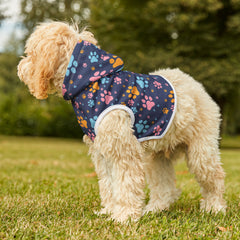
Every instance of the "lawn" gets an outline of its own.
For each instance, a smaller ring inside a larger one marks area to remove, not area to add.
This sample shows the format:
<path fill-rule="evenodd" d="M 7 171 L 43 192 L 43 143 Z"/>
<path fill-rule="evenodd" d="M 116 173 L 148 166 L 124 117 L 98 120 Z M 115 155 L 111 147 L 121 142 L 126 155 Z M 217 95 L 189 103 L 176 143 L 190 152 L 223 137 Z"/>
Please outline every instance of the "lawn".
<path fill-rule="evenodd" d="M 240 239 L 240 150 L 238 142 L 239 138 L 234 140 L 226 138 L 222 143 L 223 148 L 221 154 L 226 174 L 226 199 L 228 206 L 226 215 L 219 214 L 215 215 L 199 212 L 199 201 L 201 197 L 198 186 L 193 176 L 189 174 L 185 162 L 179 162 L 176 166 L 177 184 L 182 190 L 182 194 L 179 200 L 167 211 L 147 215 L 142 217 L 139 222 L 122 225 L 113 221 L 109 220 L 107 216 L 98 216 L 93 213 L 100 209 L 100 201 L 98 191 L 97 178 L 94 172 L 94 167 L 87 153 L 87 148 L 79 140 L 65 139 L 37 138 L 9 137 L 0 136 L 0 239 Z M 234 148 L 230 148 L 230 142 L 234 142 Z"/>

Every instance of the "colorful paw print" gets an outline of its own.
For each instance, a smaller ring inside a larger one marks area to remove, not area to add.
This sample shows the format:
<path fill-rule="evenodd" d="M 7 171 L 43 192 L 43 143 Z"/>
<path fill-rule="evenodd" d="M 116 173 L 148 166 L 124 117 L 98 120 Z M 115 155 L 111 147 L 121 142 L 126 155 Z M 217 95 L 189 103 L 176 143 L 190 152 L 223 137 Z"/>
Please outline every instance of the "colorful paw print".
<path fill-rule="evenodd" d="M 115 83 L 119 85 L 120 84 L 122 83 L 122 79 L 118 77 L 115 77 L 114 80 Z"/>
<path fill-rule="evenodd" d="M 90 42 L 84 41 L 83 40 L 84 46 L 90 46 L 92 44 Z"/>
<path fill-rule="evenodd" d="M 131 109 L 135 115 L 136 114 L 137 114 L 138 111 L 136 107 L 132 107 Z"/>
<path fill-rule="evenodd" d="M 100 71 L 96 71 L 94 74 L 94 76 L 90 77 L 89 79 L 92 83 L 92 81 L 96 81 L 101 78 L 105 73 L 106 75 L 106 71 L 105 70 L 101 72 Z"/>
<path fill-rule="evenodd" d="M 123 63 L 122 59 L 116 56 L 113 56 L 113 58 L 110 58 L 109 63 L 112 64 L 113 68 L 115 68 L 119 66 L 123 65 Z"/>
<path fill-rule="evenodd" d="M 155 136 L 156 134 L 156 136 L 160 135 L 160 134 L 162 130 L 162 129 L 159 125 L 155 127 L 153 132 Z"/>
<path fill-rule="evenodd" d="M 128 104 L 130 107 L 134 105 L 134 100 L 132 99 L 131 98 L 128 102 Z"/>
<path fill-rule="evenodd" d="M 154 86 L 158 89 L 161 89 L 162 88 L 162 84 L 157 81 L 155 81 L 153 82 Z"/>
<path fill-rule="evenodd" d="M 106 103 L 107 105 L 113 100 L 113 96 L 111 96 L 111 92 L 106 90 L 103 91 L 105 92 L 100 94 L 101 96 L 101 101 Z"/>
<path fill-rule="evenodd" d="M 91 132 L 91 130 L 89 130 L 88 134 L 87 134 L 89 138 L 93 141 L 94 141 L 95 137 L 94 133 Z"/>
<path fill-rule="evenodd" d="M 131 87 L 133 86 L 129 86 L 127 91 L 125 91 L 129 94 L 128 97 L 131 98 L 136 99 L 136 97 L 140 94 L 136 86 Z"/>
<path fill-rule="evenodd" d="M 136 76 L 136 80 L 137 78 L 136 83 L 143 89 L 144 88 L 148 88 L 149 86 L 149 84 L 147 80 L 142 77 L 138 76 Z"/>
<path fill-rule="evenodd" d="M 109 79 L 111 78 L 107 77 L 102 77 L 101 80 L 101 84 L 108 84 L 109 83 Z"/>
<path fill-rule="evenodd" d="M 162 112 L 165 114 L 168 114 L 169 110 L 167 108 L 163 108 Z"/>
<path fill-rule="evenodd" d="M 90 52 L 89 57 L 90 62 L 93 63 L 98 62 L 99 55 L 95 52 Z"/>
<path fill-rule="evenodd" d="M 171 98 L 171 102 L 174 103 L 175 101 L 174 97 L 174 93 L 171 89 L 169 96 L 168 94 L 168 97 Z"/>
<path fill-rule="evenodd" d="M 93 106 L 94 108 L 95 102 L 94 104 L 94 99 L 93 101 L 92 99 L 88 101 L 88 106 L 92 108 Z"/>
<path fill-rule="evenodd" d="M 104 61 L 108 60 L 110 57 L 109 56 L 101 55 L 101 59 Z"/>
<path fill-rule="evenodd" d="M 147 120 L 143 121 L 144 120 L 141 120 L 135 125 L 138 133 L 146 133 L 148 128 L 151 126 L 147 125 Z"/>
<path fill-rule="evenodd" d="M 69 76 L 70 74 L 71 71 L 74 75 L 76 72 L 76 68 L 78 67 L 78 63 L 75 59 L 74 61 L 74 56 L 72 55 L 70 59 L 66 73 L 66 76 Z"/>
<path fill-rule="evenodd" d="M 144 99 L 141 100 L 143 104 L 142 105 L 143 107 L 150 111 L 155 105 L 155 102 L 154 104 L 153 100 L 151 96 L 145 96 Z"/>
<path fill-rule="evenodd" d="M 79 109 L 79 103 L 78 102 L 74 102 L 75 108 L 78 109 Z"/>
<path fill-rule="evenodd" d="M 80 116 L 78 116 L 78 123 L 79 123 L 81 127 L 87 128 L 87 121 L 85 120 Z"/>
<path fill-rule="evenodd" d="M 95 83 L 91 83 L 89 86 L 89 92 L 95 93 L 96 91 L 100 89 L 99 86 L 98 82 L 93 82 Z"/>
<path fill-rule="evenodd" d="M 97 118 L 97 116 L 92 117 L 94 118 L 90 118 L 90 123 L 92 128 L 94 129 Z"/>
<path fill-rule="evenodd" d="M 63 84 L 62 87 L 62 95 L 64 96 L 67 91 L 65 84 Z"/>

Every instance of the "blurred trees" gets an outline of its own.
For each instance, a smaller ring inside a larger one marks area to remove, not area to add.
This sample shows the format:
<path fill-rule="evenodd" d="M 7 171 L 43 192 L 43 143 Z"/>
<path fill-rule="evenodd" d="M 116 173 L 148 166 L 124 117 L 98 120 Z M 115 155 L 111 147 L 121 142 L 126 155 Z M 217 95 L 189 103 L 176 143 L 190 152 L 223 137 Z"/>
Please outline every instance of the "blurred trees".
<path fill-rule="evenodd" d="M 12 53 L 2 53 L 0 56 L 0 127 L 0 134 L 13 135 L 47 136 L 66 137 L 81 137 L 82 133 L 78 125 L 75 114 L 73 112 L 71 105 L 59 98 L 52 97 L 43 101 L 39 101 L 33 98 L 29 93 L 26 87 L 19 80 L 16 73 L 16 67 L 20 59 Z"/>
<path fill-rule="evenodd" d="M 0 27 L 2 22 L 6 17 L 4 14 L 5 9 L 2 7 L 2 5 L 3 1 L 1 0 L 0 1 Z"/>
<path fill-rule="evenodd" d="M 169 1 L 155 0 L 51 0 L 21 0 L 21 13 L 23 26 L 26 30 L 26 37 L 31 33 L 38 22 L 49 20 L 55 20 L 80 22 L 81 26 L 87 25 L 93 31 L 101 46 L 105 50 L 119 55 L 125 60 L 125 69 L 132 71 L 145 73 L 152 72 L 158 68 L 177 67 L 189 74 L 202 83 L 210 94 L 221 107 L 223 115 L 223 122 L 222 127 L 223 133 L 231 134 L 240 133 L 240 113 L 238 105 L 240 101 L 240 70 L 239 66 L 240 58 L 240 0 L 173 0 Z M 18 79 L 16 75 L 16 66 L 19 59 L 14 53 L 9 52 L 0 54 L 0 133 L 25 135 L 72 136 L 78 137 L 81 132 L 70 104 L 60 99 L 54 97 L 43 101 L 34 100 L 29 94 L 27 89 Z"/>
<path fill-rule="evenodd" d="M 90 12 L 88 0 L 21 0 L 21 14 L 23 18 L 23 25 L 27 28 L 28 32 L 32 32 L 33 28 L 40 22 L 48 20 L 60 20 L 69 22 L 73 21 L 74 22 L 83 22 L 89 16 Z"/>

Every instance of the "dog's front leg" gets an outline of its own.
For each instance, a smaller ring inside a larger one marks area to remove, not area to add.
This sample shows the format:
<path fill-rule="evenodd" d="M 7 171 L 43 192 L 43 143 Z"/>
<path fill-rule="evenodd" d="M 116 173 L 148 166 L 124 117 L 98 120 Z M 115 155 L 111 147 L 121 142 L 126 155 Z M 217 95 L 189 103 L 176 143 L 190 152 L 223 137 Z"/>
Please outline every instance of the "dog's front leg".
<path fill-rule="evenodd" d="M 101 201 L 101 205 L 103 208 L 98 212 L 95 213 L 98 214 L 110 214 L 113 208 L 112 203 L 112 180 L 111 173 L 109 173 L 107 163 L 104 158 L 102 154 L 97 150 L 92 141 L 86 134 L 83 138 L 83 140 L 89 148 L 89 153 L 91 156 L 93 164 L 94 164 L 96 173 L 98 177 L 99 190 L 100 194 Z"/>
<path fill-rule="evenodd" d="M 135 220 L 141 216 L 144 201 L 144 194 L 143 190 L 145 185 L 144 174 L 142 162 L 142 147 L 133 134 L 130 117 L 129 117 L 128 113 L 122 110 L 114 110 L 106 115 L 98 127 L 98 133 L 94 142 L 95 146 L 104 157 L 106 164 L 109 179 L 112 183 L 112 197 L 111 202 L 113 207 L 111 211 L 113 220 L 114 219 L 121 222 L 127 221 L 129 217 Z"/>

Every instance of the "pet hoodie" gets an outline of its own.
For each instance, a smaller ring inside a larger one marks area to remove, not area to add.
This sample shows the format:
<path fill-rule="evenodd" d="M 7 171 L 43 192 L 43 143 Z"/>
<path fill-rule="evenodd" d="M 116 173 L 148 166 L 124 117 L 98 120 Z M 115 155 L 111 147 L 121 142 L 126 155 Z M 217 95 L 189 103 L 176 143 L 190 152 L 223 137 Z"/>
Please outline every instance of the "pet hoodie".
<path fill-rule="evenodd" d="M 138 74 L 127 71 L 122 71 L 123 65 L 122 59 L 115 55 L 108 53 L 94 45 L 86 41 L 79 41 L 76 45 L 74 49 L 67 69 L 62 88 L 63 96 L 65 100 L 71 100 L 75 112 L 79 123 L 84 133 L 88 135 L 93 141 L 97 133 L 97 129 L 103 118 L 111 111 L 117 109 L 125 110 L 130 115 L 135 135 L 140 142 L 151 139 L 158 139 L 163 137 L 167 131 L 171 123 L 175 113 L 176 105 L 176 95 L 171 83 L 161 76 L 153 75 Z"/>

